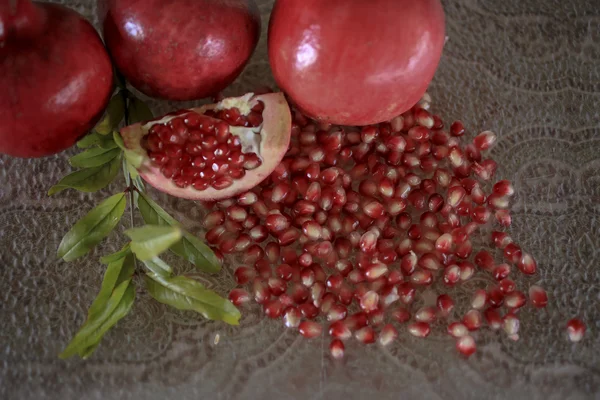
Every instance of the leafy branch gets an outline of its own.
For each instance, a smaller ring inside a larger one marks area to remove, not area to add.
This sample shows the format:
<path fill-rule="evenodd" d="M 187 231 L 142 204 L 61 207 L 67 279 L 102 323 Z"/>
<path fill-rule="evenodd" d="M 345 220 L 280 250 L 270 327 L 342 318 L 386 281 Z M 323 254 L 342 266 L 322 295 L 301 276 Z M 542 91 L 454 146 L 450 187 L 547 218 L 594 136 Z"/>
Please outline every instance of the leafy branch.
<path fill-rule="evenodd" d="M 189 262 L 202 272 L 213 273 L 220 271 L 221 265 L 212 250 L 197 237 L 183 229 L 180 223 L 149 197 L 137 171 L 142 161 L 138 155 L 126 149 L 117 130 L 121 123 L 129 124 L 152 119 L 152 113 L 144 102 L 136 98 L 121 84 L 120 88 L 110 101 L 104 119 L 87 135 L 76 144 L 83 151 L 69 159 L 72 166 L 80 169 L 64 177 L 47 192 L 50 196 L 67 189 L 73 189 L 85 192 L 94 192 L 104 188 L 114 181 L 121 169 L 124 174 L 127 186 L 122 192 L 115 194 L 104 200 L 78 221 L 63 238 L 56 254 L 65 261 L 72 261 L 85 255 L 106 238 L 120 222 L 129 204 L 131 229 L 124 231 L 129 240 L 121 250 L 100 258 L 100 262 L 107 265 L 99 293 L 89 308 L 87 318 L 78 332 L 59 356 L 64 359 L 76 355 L 84 359 L 90 356 L 98 346 L 104 334 L 129 313 L 135 301 L 135 291 L 133 276 L 138 273 L 144 273 L 145 288 L 155 300 L 181 310 L 191 310 L 199 313 L 207 319 L 218 320 L 234 325 L 239 323 L 240 313 L 231 302 L 206 288 L 199 282 L 186 276 L 174 275 L 173 269 L 159 257 L 163 252 L 168 251 Z M 134 226 L 134 210 L 139 211 L 146 225 L 139 227 Z M 136 259 L 142 266 L 139 271 Z"/>

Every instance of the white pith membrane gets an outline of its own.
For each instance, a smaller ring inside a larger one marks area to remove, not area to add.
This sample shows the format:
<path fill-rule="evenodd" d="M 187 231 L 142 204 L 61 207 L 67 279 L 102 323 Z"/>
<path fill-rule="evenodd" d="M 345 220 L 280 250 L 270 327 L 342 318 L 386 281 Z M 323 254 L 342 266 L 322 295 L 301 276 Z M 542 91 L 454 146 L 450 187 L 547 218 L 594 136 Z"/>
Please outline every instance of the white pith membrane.
<path fill-rule="evenodd" d="M 224 99 L 218 103 L 202 106 L 188 111 L 202 114 L 210 110 L 216 111 L 237 108 L 243 116 L 247 116 L 255 105 L 262 101 L 264 108 L 262 112 L 263 122 L 259 127 L 251 127 L 229 126 L 230 133 L 240 139 L 242 153 L 256 153 L 263 163 L 258 168 L 247 170 L 245 176 L 235 181 L 232 186 L 218 190 L 210 186 L 206 190 L 199 191 L 191 187 L 182 188 L 175 185 L 171 179 L 165 177 L 160 170 L 160 166 L 155 165 L 148 157 L 148 153 L 141 145 L 142 138 L 147 134 L 152 126 L 166 123 L 177 118 L 182 118 L 185 114 L 170 115 L 143 124 L 139 123 L 121 129 L 121 135 L 127 148 L 143 156 L 144 160 L 139 169 L 140 176 L 151 185 L 166 193 L 177 197 L 195 200 L 213 200 L 227 198 L 252 188 L 266 178 L 282 159 L 289 145 L 289 135 L 291 127 L 291 116 L 289 107 L 282 93 L 271 93 L 255 96 L 252 92 L 243 96 Z M 214 121 L 220 121 L 217 117 Z"/>

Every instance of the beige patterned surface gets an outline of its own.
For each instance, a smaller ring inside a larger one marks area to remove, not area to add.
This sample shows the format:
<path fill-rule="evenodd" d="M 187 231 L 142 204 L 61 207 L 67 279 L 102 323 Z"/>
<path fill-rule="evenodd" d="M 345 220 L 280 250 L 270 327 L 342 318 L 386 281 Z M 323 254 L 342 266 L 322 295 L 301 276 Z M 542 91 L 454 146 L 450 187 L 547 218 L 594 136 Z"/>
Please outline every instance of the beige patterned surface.
<path fill-rule="evenodd" d="M 511 234 L 537 257 L 541 272 L 527 280 L 546 286 L 552 300 L 545 311 L 522 313 L 521 341 L 513 342 L 500 335 L 488 333 L 478 336 L 479 352 L 466 362 L 457 357 L 451 339 L 439 333 L 426 340 L 415 339 L 402 332 L 400 340 L 388 349 L 350 345 L 344 363 L 333 363 L 324 355 L 328 340 L 303 340 L 277 322 L 264 320 L 256 308 L 245 309 L 241 327 L 233 328 L 163 307 L 141 294 L 131 314 L 110 333 L 90 361 L 59 361 L 56 356 L 79 326 L 87 308 L 98 289 L 102 271 L 97 256 L 121 245 L 118 233 L 92 256 L 73 264 L 55 260 L 55 251 L 64 232 L 90 207 L 119 186 L 88 196 L 70 190 L 48 199 L 44 192 L 69 169 L 66 159 L 71 152 L 41 160 L 18 160 L 0 156 L 0 399 L 368 399 L 600 399 L 600 93 L 600 3 L 596 0 L 444 0 L 449 38 L 443 60 L 431 88 L 435 110 L 447 120 L 462 118 L 471 130 L 493 129 L 501 138 L 491 155 L 501 164 L 499 175 L 513 180 L 517 193 Z M 228 93 L 239 93 L 259 85 L 272 83 L 266 57 L 266 29 L 272 0 L 259 1 L 263 17 L 263 37 L 251 64 Z M 152 195 L 197 233 L 202 209 L 193 203 L 161 197 Z M 578 313 L 589 324 L 585 340 L 576 346 L 564 338 L 565 320 Z M 229 268 L 207 284 L 224 294 L 234 285 Z M 65 0 L 61 1 L 94 19 L 94 0 Z M 175 105 L 154 103 L 155 111 L 171 110 Z"/>

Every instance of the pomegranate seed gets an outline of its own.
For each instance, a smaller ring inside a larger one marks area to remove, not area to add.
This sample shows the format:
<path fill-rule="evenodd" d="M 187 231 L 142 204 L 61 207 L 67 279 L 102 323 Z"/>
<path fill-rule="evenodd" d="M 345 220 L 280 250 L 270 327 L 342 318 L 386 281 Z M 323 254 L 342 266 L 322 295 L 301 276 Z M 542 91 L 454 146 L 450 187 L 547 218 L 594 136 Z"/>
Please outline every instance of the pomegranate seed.
<path fill-rule="evenodd" d="M 286 291 L 287 287 L 287 285 L 283 279 L 277 278 L 272 277 L 268 279 L 267 284 L 271 293 L 275 296 L 278 296 L 282 294 Z"/>
<path fill-rule="evenodd" d="M 257 278 L 253 282 L 253 290 L 255 301 L 260 304 L 265 304 L 270 299 L 271 295 L 269 290 L 266 284 L 265 284 Z"/>
<path fill-rule="evenodd" d="M 470 241 L 466 239 L 466 241 L 458 245 L 455 250 L 454 254 L 459 257 L 465 259 L 467 258 L 471 255 L 472 251 L 472 245 Z"/>
<path fill-rule="evenodd" d="M 547 305 L 548 299 L 546 291 L 541 287 L 537 285 L 532 285 L 529 289 L 529 297 L 531 302 L 534 307 L 539 308 L 543 308 Z"/>
<path fill-rule="evenodd" d="M 248 215 L 246 209 L 240 206 L 235 205 L 231 205 L 233 206 L 228 207 L 226 211 L 228 216 L 231 220 L 239 222 L 243 222 L 247 217 Z"/>
<path fill-rule="evenodd" d="M 515 290 L 516 286 L 515 282 L 509 279 L 505 278 L 499 282 L 498 287 L 503 293 L 507 294 L 512 292 Z"/>
<path fill-rule="evenodd" d="M 482 321 L 481 313 L 477 310 L 472 309 L 474 310 L 469 310 L 464 316 L 462 321 L 469 331 L 472 331 L 477 330 L 481 327 Z"/>
<path fill-rule="evenodd" d="M 514 314 L 510 313 L 506 314 L 503 318 L 503 328 L 507 335 L 515 335 L 518 333 L 520 324 L 519 320 Z"/>
<path fill-rule="evenodd" d="M 460 280 L 462 281 L 466 281 L 472 278 L 475 272 L 475 268 L 474 267 L 471 263 L 467 262 L 462 262 L 459 264 L 460 270 Z"/>
<path fill-rule="evenodd" d="M 331 355 L 333 359 L 339 360 L 344 358 L 345 347 L 342 341 L 338 339 L 333 339 L 330 344 L 329 346 L 329 350 Z"/>
<path fill-rule="evenodd" d="M 248 292 L 246 290 L 242 289 L 235 289 L 231 290 L 228 297 L 231 302 L 235 305 L 237 306 L 241 305 L 250 301 L 250 296 Z"/>
<path fill-rule="evenodd" d="M 527 253 L 523 253 L 523 254 L 519 261 L 517 265 L 520 271 L 525 274 L 530 275 L 534 275 L 537 269 L 537 264 L 531 255 Z M 517 257 L 521 250 L 519 250 L 512 254 L 515 256 L 511 258 L 511 262 L 516 257 Z M 512 244 L 509 244 L 505 249 L 505 255 L 507 254 L 506 249 Z"/>
<path fill-rule="evenodd" d="M 465 197 L 466 193 L 465 189 L 461 186 L 453 186 L 448 190 L 447 201 L 447 205 L 448 203 L 451 207 L 455 208 L 460 204 L 464 197 Z"/>
<path fill-rule="evenodd" d="M 496 330 L 501 328 L 502 326 L 502 319 L 497 309 L 495 308 L 489 308 L 484 311 L 484 316 L 488 325 L 492 330 Z"/>
<path fill-rule="evenodd" d="M 380 345 L 385 346 L 386 346 L 392 343 L 398 336 L 398 332 L 396 328 L 392 325 L 390 324 L 386 324 L 382 329 L 380 333 L 379 340 Z"/>
<path fill-rule="evenodd" d="M 443 253 L 449 253 L 451 250 L 453 243 L 452 235 L 447 233 L 444 234 L 440 236 L 439 236 L 435 242 L 435 249 L 440 252 Z"/>
<path fill-rule="evenodd" d="M 298 306 L 298 309 L 305 318 L 310 319 L 314 319 L 319 313 L 319 308 L 312 304 L 307 302 Z"/>
<path fill-rule="evenodd" d="M 421 307 L 415 314 L 415 318 L 417 321 L 426 322 L 430 323 L 434 321 L 436 316 L 436 312 L 435 308 L 431 307 Z"/>
<path fill-rule="evenodd" d="M 327 313 L 327 320 L 331 322 L 345 319 L 347 315 L 347 309 L 344 305 L 334 304 L 329 310 Z"/>
<path fill-rule="evenodd" d="M 450 324 L 449 324 L 447 328 L 448 333 L 452 336 L 456 338 L 458 338 L 463 337 L 468 335 L 469 331 L 466 326 L 462 323 L 458 322 L 454 322 Z"/>
<path fill-rule="evenodd" d="M 278 300 L 271 300 L 264 305 L 264 309 L 265 315 L 266 315 L 270 318 L 274 319 L 280 317 L 283 311 L 283 307 L 282 303 Z"/>
<path fill-rule="evenodd" d="M 525 305 L 526 301 L 526 297 L 525 296 L 522 292 L 518 291 L 513 291 L 509 293 L 508 293 L 505 298 L 504 300 L 504 304 L 508 307 L 512 309 L 516 309 L 520 308 Z"/>
<path fill-rule="evenodd" d="M 503 304 L 504 300 L 504 294 L 498 287 L 491 289 L 488 293 L 488 303 L 493 307 L 499 307 Z"/>
<path fill-rule="evenodd" d="M 215 210 L 205 216 L 204 221 L 204 227 L 208 230 L 212 229 L 220 225 L 224 222 L 225 218 L 225 214 L 224 212 L 220 210 Z"/>
<path fill-rule="evenodd" d="M 362 235 L 359 242 L 360 250 L 364 253 L 371 253 L 375 251 L 377 242 L 377 236 L 374 231 L 370 230 Z"/>
<path fill-rule="evenodd" d="M 351 329 L 342 321 L 336 321 L 331 324 L 329 328 L 329 335 L 335 338 L 345 340 L 349 339 L 352 335 Z"/>
<path fill-rule="evenodd" d="M 476 349 L 476 345 L 474 340 L 473 337 L 469 336 L 470 335 L 466 335 L 459 338 L 458 339 L 456 343 L 456 347 L 459 352 L 465 356 L 468 357 L 475 353 Z"/>
<path fill-rule="evenodd" d="M 471 302 L 471 307 L 474 309 L 481 310 L 486 305 L 487 297 L 487 293 L 486 291 L 482 289 L 477 289 L 479 290 L 476 290 L 472 297 Z"/>
<path fill-rule="evenodd" d="M 514 195 L 514 189 L 511 182 L 507 180 L 501 180 L 494 184 L 493 189 L 492 189 L 495 194 L 502 196 L 510 196 Z"/>
<path fill-rule="evenodd" d="M 271 268 L 270 263 L 266 260 L 258 260 L 255 265 L 255 269 L 259 277 L 260 277 L 266 280 L 270 277 L 271 277 Z"/>
<path fill-rule="evenodd" d="M 374 330 L 370 326 L 366 326 L 357 330 L 354 334 L 355 338 L 360 342 L 364 344 L 370 344 L 375 342 L 375 335 L 376 337 Z"/>
<path fill-rule="evenodd" d="M 492 274 L 493 275 L 495 279 L 500 281 L 506 278 L 510 275 L 511 269 L 510 265 L 503 263 L 505 264 L 500 264 L 494 267 Z"/>
<path fill-rule="evenodd" d="M 523 254 L 520 247 L 513 243 L 508 243 L 504 249 L 504 257 L 509 261 L 513 263 L 517 263 L 521 264 Z M 530 259 L 533 260 L 533 258 Z"/>
<path fill-rule="evenodd" d="M 495 213 L 495 217 L 497 221 L 501 226 L 508 227 L 511 225 L 512 221 L 510 213 L 508 210 L 497 210 Z"/>
<path fill-rule="evenodd" d="M 384 215 L 385 210 L 382 204 L 376 201 L 372 201 L 367 203 L 363 206 L 363 211 L 370 217 L 374 219 Z"/>
<path fill-rule="evenodd" d="M 454 308 L 454 302 L 451 297 L 447 294 L 440 294 L 437 299 L 436 304 L 441 316 L 445 317 L 449 315 Z"/>
<path fill-rule="evenodd" d="M 569 340 L 574 343 L 578 342 L 582 340 L 585 334 L 586 328 L 585 324 L 581 320 L 574 318 L 567 322 L 566 328 Z"/>
<path fill-rule="evenodd" d="M 486 250 L 482 250 L 476 254 L 474 258 L 474 261 L 476 265 L 485 270 L 488 271 L 492 270 L 494 267 L 494 259 L 492 255 L 487 251 Z"/>
<path fill-rule="evenodd" d="M 444 270 L 443 279 L 443 280 L 446 285 L 451 286 L 455 285 L 460 279 L 461 281 L 461 268 L 457 265 L 453 264 L 455 265 L 450 265 Z"/>
<path fill-rule="evenodd" d="M 423 255 L 422 255 L 418 263 L 419 267 L 425 268 L 429 270 L 436 271 L 442 268 L 442 266 L 439 260 L 435 254 L 433 253 L 427 253 Z"/>
<path fill-rule="evenodd" d="M 430 285 L 433 281 L 433 276 L 431 271 L 426 269 L 421 269 L 414 272 L 411 276 L 411 282 L 417 285 Z"/>
<path fill-rule="evenodd" d="M 473 221 L 479 224 L 484 224 L 488 222 L 491 217 L 491 212 L 487 207 L 483 206 L 478 206 L 474 208 L 473 208 L 471 217 Z"/>
<path fill-rule="evenodd" d="M 361 309 L 367 312 L 374 311 L 378 306 L 379 300 L 379 296 L 376 292 L 372 291 L 369 291 L 363 295 L 360 299 L 360 302 L 359 302 Z"/>
<path fill-rule="evenodd" d="M 450 130 L 450 134 L 453 136 L 459 137 L 464 135 L 465 131 L 464 124 L 460 121 L 456 121 L 451 124 Z"/>
<path fill-rule="evenodd" d="M 416 337 L 424 338 L 428 336 L 430 334 L 431 330 L 430 326 L 428 323 L 424 322 L 415 322 L 408 325 L 408 330 L 410 334 Z"/>
<path fill-rule="evenodd" d="M 479 134 L 473 139 L 473 143 L 477 149 L 483 151 L 487 150 L 495 144 L 497 138 L 494 132 L 488 131 L 484 131 Z"/>
<path fill-rule="evenodd" d="M 254 270 L 252 268 L 244 266 L 241 266 L 236 269 L 234 273 L 235 278 L 238 285 L 244 285 L 251 281 L 251 280 L 255 278 L 256 274 Z"/>
<path fill-rule="evenodd" d="M 304 321 L 299 324 L 298 329 L 300 334 L 306 338 L 314 338 L 321 335 L 322 331 L 322 327 L 319 323 L 311 321 Z"/>
<path fill-rule="evenodd" d="M 487 199 L 487 204 L 493 209 L 497 210 L 501 209 L 505 209 L 509 207 L 509 200 L 508 196 L 501 196 L 495 193 L 492 193 Z"/>
<path fill-rule="evenodd" d="M 365 270 L 365 276 L 369 281 L 373 281 L 383 276 L 388 273 L 388 268 L 385 264 L 381 263 L 374 263 Z"/>
<path fill-rule="evenodd" d="M 316 307 L 320 307 L 322 302 L 323 297 L 325 292 L 325 284 L 317 280 L 310 288 L 310 295 L 313 303 Z M 301 303 L 307 300 L 309 292 L 307 291 L 303 293 L 302 299 L 299 294 L 298 296 L 301 301 L 296 301 L 296 303 Z M 304 290 L 307 288 L 300 286 Z M 307 297 L 304 297 L 304 293 L 305 295 Z"/>
<path fill-rule="evenodd" d="M 291 306 L 290 305 L 283 313 L 283 317 L 284 325 L 289 328 L 296 328 L 299 326 L 301 319 L 301 314 L 295 307 Z"/>
<path fill-rule="evenodd" d="M 505 232 L 501 232 L 495 231 L 493 232 L 492 233 L 492 240 L 496 248 L 504 249 L 509 243 L 512 243 L 512 239 Z"/>
<path fill-rule="evenodd" d="M 266 245 L 265 250 L 265 254 L 271 263 L 275 263 L 279 260 L 280 256 L 280 247 L 277 243 L 271 242 Z"/>
<path fill-rule="evenodd" d="M 290 245 L 294 242 L 299 239 L 300 235 L 300 233 L 297 229 L 293 228 L 288 228 L 278 234 L 277 238 L 279 245 L 284 246 Z"/>

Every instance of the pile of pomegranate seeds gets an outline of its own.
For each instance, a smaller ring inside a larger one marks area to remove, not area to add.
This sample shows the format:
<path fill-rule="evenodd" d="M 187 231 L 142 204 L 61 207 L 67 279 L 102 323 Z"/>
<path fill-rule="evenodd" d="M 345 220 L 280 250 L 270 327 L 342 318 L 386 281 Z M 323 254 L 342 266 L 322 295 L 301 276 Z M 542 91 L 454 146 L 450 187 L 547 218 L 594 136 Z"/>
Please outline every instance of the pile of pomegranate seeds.
<path fill-rule="evenodd" d="M 466 133 L 463 124 L 457 120 L 446 130 L 440 117 L 430 114 L 428 101 L 423 100 L 411 110 L 387 123 L 361 128 L 319 126 L 299 113 L 295 114 L 291 146 L 284 160 L 262 184 L 239 197 L 206 205 L 214 210 L 205 217 L 206 238 L 219 255 L 236 253 L 244 265 L 235 270 L 235 278 L 240 287 L 231 291 L 229 298 L 236 306 L 253 300 L 262 305 L 268 317 L 282 320 L 286 327 L 298 330 L 303 337 L 312 338 L 325 334 L 331 336 L 330 351 L 333 358 L 343 358 L 346 340 L 388 345 L 399 337 L 399 327 L 405 325 L 407 334 L 425 339 L 441 321 L 456 341 L 456 349 L 467 358 L 476 351 L 477 330 L 487 328 L 500 331 L 512 340 L 519 340 L 519 311 L 523 306 L 545 307 L 548 300 L 544 289 L 536 285 L 521 290 L 512 278 L 517 274 L 535 275 L 537 268 L 536 260 L 501 230 L 511 225 L 509 199 L 515 193 L 510 181 L 502 180 L 492 184 L 497 164 L 482 154 L 496 142 L 493 132 L 482 132 L 470 143 L 460 139 Z M 451 295 L 451 288 L 481 275 L 467 304 L 457 304 Z M 582 323 L 572 320 L 568 327 L 571 340 L 576 341 L 583 335 Z M 490 232 L 489 244 L 480 249 L 475 248 L 475 237 Z"/>
<path fill-rule="evenodd" d="M 242 115 L 237 108 L 215 111 L 209 111 L 204 115 L 192 112 L 184 114 L 162 124 L 153 125 L 144 140 L 143 146 L 148 151 L 151 161 L 160 168 L 161 173 L 181 188 L 192 187 L 200 192 L 211 186 L 218 191 L 231 186 L 235 180 L 242 179 L 247 171 L 260 167 L 262 161 L 256 153 L 250 152 L 243 153 L 240 139 L 230 133 L 230 126 L 259 127 L 263 122 L 262 113 L 264 106 L 260 101 L 247 116 Z"/>

